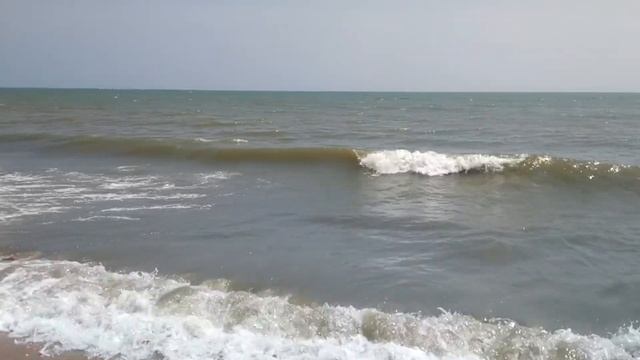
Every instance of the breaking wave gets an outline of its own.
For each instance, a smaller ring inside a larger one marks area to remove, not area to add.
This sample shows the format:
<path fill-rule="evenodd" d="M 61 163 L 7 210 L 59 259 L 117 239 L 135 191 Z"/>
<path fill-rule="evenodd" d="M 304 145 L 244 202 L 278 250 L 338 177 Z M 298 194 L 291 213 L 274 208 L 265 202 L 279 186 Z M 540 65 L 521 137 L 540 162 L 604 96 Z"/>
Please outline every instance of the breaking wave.
<path fill-rule="evenodd" d="M 613 181 L 619 183 L 625 183 L 640 184 L 640 168 L 635 166 L 604 163 L 597 161 L 582 161 L 571 159 L 522 154 L 518 155 L 455 154 L 444 154 L 431 151 L 424 152 L 403 150 L 388 150 L 372 152 L 365 154 L 360 158 L 360 164 L 378 174 L 396 174 L 409 173 L 432 176 L 473 173 L 501 173 L 505 175 L 516 175 L 528 177 L 543 178 L 573 182 L 578 181 L 590 181 L 594 182 L 605 181 Z"/>
<path fill-rule="evenodd" d="M 0 141 L 29 141 L 43 143 L 46 149 L 60 150 L 83 154 L 99 153 L 128 156 L 209 162 L 295 163 L 299 164 L 330 163 L 365 168 L 379 175 L 410 173 L 429 176 L 476 173 L 501 173 L 509 175 L 548 177 L 555 179 L 577 181 L 619 180 L 637 183 L 640 179 L 640 167 L 593 161 L 585 161 L 547 156 L 519 154 L 513 155 L 478 154 L 447 154 L 430 151 L 410 151 L 405 149 L 373 151 L 345 148 L 253 148 L 236 147 L 226 148 L 213 147 L 200 139 L 184 139 L 116 138 L 89 136 L 74 136 L 68 137 L 43 134 L 12 134 L 0 136 Z"/>
<path fill-rule="evenodd" d="M 493 172 L 497 172 L 501 171 L 508 165 L 513 165 L 523 161 L 525 157 L 504 157 L 498 156 L 477 154 L 461 155 L 451 155 L 439 153 L 431 151 L 424 152 L 403 150 L 390 150 L 373 152 L 363 155 L 360 160 L 360 164 L 380 174 L 414 173 L 423 175 L 434 176 L 444 175 L 474 171 Z"/>
<path fill-rule="evenodd" d="M 90 356 L 106 358 L 186 360 L 191 359 L 523 359 L 631 359 L 640 356 L 640 332 L 632 327 L 620 329 L 617 334 L 607 337 L 577 334 L 568 329 L 553 331 L 522 326 L 510 320 L 496 319 L 481 321 L 466 315 L 444 312 L 440 316 L 428 317 L 404 313 L 386 313 L 376 310 L 324 304 L 301 304 L 288 297 L 266 291 L 259 293 L 238 290 L 227 280 L 212 280 L 196 285 L 180 279 L 173 279 L 146 272 L 117 273 L 106 270 L 102 265 L 44 259 L 5 257 L 0 264 L 0 329 L 15 338 L 44 344 L 42 353 L 53 354 L 70 350 L 83 350 Z"/>

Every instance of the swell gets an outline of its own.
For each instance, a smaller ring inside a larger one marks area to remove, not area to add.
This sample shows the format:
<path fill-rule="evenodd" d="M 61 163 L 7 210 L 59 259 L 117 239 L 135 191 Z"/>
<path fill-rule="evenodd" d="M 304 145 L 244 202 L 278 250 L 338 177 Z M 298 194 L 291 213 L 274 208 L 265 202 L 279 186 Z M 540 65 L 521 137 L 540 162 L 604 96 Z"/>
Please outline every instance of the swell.
<path fill-rule="evenodd" d="M 339 164 L 364 168 L 376 175 L 413 174 L 428 176 L 437 176 L 457 174 L 497 174 L 573 182 L 616 182 L 636 184 L 640 182 L 640 167 L 594 161 L 587 161 L 538 155 L 448 154 L 431 151 L 387 150 L 359 150 L 347 148 L 292 148 L 212 147 L 210 143 L 200 141 L 196 139 L 78 136 L 61 136 L 46 134 L 9 134 L 0 136 L 0 142 L 33 142 L 43 145 L 45 149 L 71 152 L 77 154 L 107 154 L 138 157 L 213 162 L 294 163 L 300 164 L 313 163 Z"/>
<path fill-rule="evenodd" d="M 610 337 L 577 334 L 568 329 L 553 331 L 522 326 L 508 319 L 479 320 L 469 316 L 446 312 L 430 317 L 404 313 L 387 313 L 376 310 L 324 304 L 305 304 L 268 290 L 259 293 L 241 290 L 225 279 L 214 279 L 198 284 L 145 272 L 119 273 L 106 270 L 102 265 L 66 261 L 9 256 L 0 261 L 0 330 L 23 340 L 44 343 L 43 353 L 48 354 L 70 350 L 82 350 L 93 356 L 104 358 L 155 359 L 228 359 L 245 358 L 268 359 L 505 359 L 632 359 L 640 355 L 640 332 L 633 327 L 623 328 Z"/>
<path fill-rule="evenodd" d="M 70 151 L 82 154 L 91 153 L 106 153 L 139 157 L 180 159 L 207 162 L 267 162 L 290 163 L 323 162 L 332 163 L 343 163 L 357 165 L 358 158 L 354 150 L 341 148 L 214 148 L 201 141 L 193 140 L 161 139 L 131 138 L 79 137 L 67 139 L 52 147 L 58 149 Z"/>

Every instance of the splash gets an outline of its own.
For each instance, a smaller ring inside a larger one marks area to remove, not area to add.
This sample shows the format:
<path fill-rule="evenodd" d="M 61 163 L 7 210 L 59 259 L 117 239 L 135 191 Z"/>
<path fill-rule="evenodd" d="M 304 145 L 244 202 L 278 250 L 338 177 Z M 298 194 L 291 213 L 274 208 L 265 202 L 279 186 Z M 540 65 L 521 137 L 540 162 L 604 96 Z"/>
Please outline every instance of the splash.
<path fill-rule="evenodd" d="M 361 165 L 370 169 L 379 174 L 388 174 L 411 173 L 432 176 L 437 176 L 474 171 L 491 172 L 498 172 L 504 170 L 506 165 L 512 165 L 523 161 L 525 156 L 507 157 L 480 154 L 458 155 L 451 155 L 439 153 L 431 151 L 424 152 L 403 150 L 387 150 L 372 152 L 364 155 L 360 160 Z"/>
<path fill-rule="evenodd" d="M 640 333 L 635 328 L 623 329 L 610 338 L 576 334 L 569 330 L 547 331 L 543 329 L 523 327 L 512 321 L 501 319 L 481 321 L 465 315 L 445 312 L 440 316 L 426 317 L 403 313 L 386 313 L 373 309 L 359 309 L 347 306 L 300 304 L 270 291 L 255 293 L 237 290 L 228 280 L 212 280 L 196 285 L 183 280 L 168 278 L 145 272 L 120 273 L 108 271 L 101 265 L 46 259 L 18 259 L 11 257 L 0 263 L 0 330 L 22 340 L 44 343 L 43 353 L 50 354 L 71 350 L 83 350 L 89 355 L 103 358 L 122 357 L 129 359 L 309 359 L 620 359 L 633 359 L 640 355 Z"/>

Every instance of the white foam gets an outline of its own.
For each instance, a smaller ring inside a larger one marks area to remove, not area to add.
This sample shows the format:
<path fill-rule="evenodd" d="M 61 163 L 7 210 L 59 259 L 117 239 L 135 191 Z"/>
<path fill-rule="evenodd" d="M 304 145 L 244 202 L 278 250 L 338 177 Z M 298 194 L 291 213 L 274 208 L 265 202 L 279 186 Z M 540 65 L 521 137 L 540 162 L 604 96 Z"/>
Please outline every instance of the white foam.
<path fill-rule="evenodd" d="M 0 173 L 0 223 L 4 223 L 22 218 L 45 214 L 60 213 L 89 204 L 93 207 L 116 208 L 110 202 L 124 203 L 117 208 L 178 209 L 185 208 L 206 208 L 211 207 L 195 200 L 207 197 L 210 189 L 218 187 L 222 181 L 239 174 L 220 171 L 207 174 L 186 174 L 179 176 L 164 177 L 159 175 L 139 175 L 123 174 L 134 166 L 121 167 L 116 168 L 118 173 L 107 175 L 76 172 L 65 172 L 58 169 L 49 169 L 41 173 L 34 174 L 17 172 Z M 175 202 L 180 201 L 181 205 L 163 203 L 168 201 Z M 75 220 L 86 220 L 86 216 Z M 176 185 L 173 181 L 178 181 L 180 185 Z"/>
<path fill-rule="evenodd" d="M 199 174 L 200 177 L 202 181 L 201 184 L 205 184 L 211 182 L 209 181 L 222 180 L 226 180 L 232 177 L 238 176 L 242 174 L 235 172 L 216 171 L 218 172 L 210 173 L 203 173 Z"/>
<path fill-rule="evenodd" d="M 107 178 L 101 186 L 102 188 L 116 190 L 120 189 L 137 188 L 149 187 L 157 182 L 157 178 L 152 176 L 148 176 L 146 177 L 134 177 L 112 178 Z"/>
<path fill-rule="evenodd" d="M 639 355 L 640 336 L 636 328 L 623 329 L 613 337 L 583 336 L 566 329 L 551 333 L 541 329 L 522 327 L 510 321 L 482 322 L 468 316 L 447 313 L 434 317 L 421 317 L 409 314 L 389 314 L 370 309 L 325 305 L 299 305 L 289 301 L 289 297 L 230 290 L 230 282 L 221 280 L 211 281 L 195 286 L 185 281 L 165 278 L 152 273 L 136 272 L 124 274 L 107 271 L 103 266 L 42 259 L 25 259 L 0 263 L 0 331 L 8 332 L 10 336 L 44 344 L 43 353 L 48 354 L 69 350 L 85 350 L 89 355 L 104 358 L 120 357 L 132 360 L 153 359 L 181 360 L 212 359 L 487 359 L 495 358 L 532 359 L 574 358 L 578 359 L 631 359 Z"/>
<path fill-rule="evenodd" d="M 117 169 L 118 171 L 123 172 L 129 172 L 134 171 L 140 167 L 136 165 L 124 165 L 122 166 L 118 166 Z"/>
<path fill-rule="evenodd" d="M 162 205 L 143 206 L 133 207 L 128 207 L 110 208 L 99 210 L 102 212 L 130 212 L 152 210 L 159 210 L 182 209 L 192 209 L 196 208 L 201 209 L 211 208 L 211 204 L 202 205 L 186 204 L 166 204 Z"/>
<path fill-rule="evenodd" d="M 88 221 L 109 220 L 116 220 L 133 221 L 137 221 L 141 219 L 137 218 L 136 218 L 124 216 L 104 216 L 98 215 L 96 216 L 82 217 L 74 219 L 73 221 L 85 222 Z"/>
<path fill-rule="evenodd" d="M 431 151 L 424 152 L 403 150 L 384 150 L 365 154 L 360 157 L 360 164 L 374 171 L 378 174 L 388 174 L 413 173 L 431 176 L 436 176 L 459 173 L 475 170 L 490 172 L 495 172 L 502 171 L 505 165 L 514 164 L 524 160 L 526 156 L 511 157 L 477 154 L 453 155 L 439 153 Z"/>
<path fill-rule="evenodd" d="M 200 137 L 198 138 L 193 139 L 198 142 L 206 142 L 204 143 L 214 142 L 214 140 L 203 138 Z"/>
<path fill-rule="evenodd" d="M 32 216 L 44 214 L 60 213 L 73 207 L 62 207 L 58 206 L 54 207 L 42 206 L 37 206 L 40 204 L 31 204 L 30 206 L 19 209 L 17 211 L 7 212 L 0 212 L 0 222 L 8 222 L 8 221 L 26 216 Z"/>

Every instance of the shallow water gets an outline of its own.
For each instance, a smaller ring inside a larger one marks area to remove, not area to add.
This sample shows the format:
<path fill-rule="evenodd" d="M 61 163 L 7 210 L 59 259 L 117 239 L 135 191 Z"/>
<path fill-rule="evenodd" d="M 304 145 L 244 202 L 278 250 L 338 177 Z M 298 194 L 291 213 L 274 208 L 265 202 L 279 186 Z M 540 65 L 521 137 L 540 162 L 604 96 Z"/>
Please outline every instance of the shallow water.
<path fill-rule="evenodd" d="M 640 251 L 640 94 L 394 94 L 372 93 L 242 93 L 173 91 L 37 90 L 4 90 L 0 90 L 0 242 L 5 251 L 40 251 L 43 259 L 4 262 L 0 287 L 0 329 L 105 356 L 121 353 L 135 360 L 162 355 L 170 359 L 223 357 L 342 358 L 424 357 L 529 358 L 631 358 L 639 355 L 640 339 L 631 325 L 640 318 L 640 273 L 635 269 Z M 99 337 L 127 332 L 142 320 L 138 343 L 102 343 Z M 163 305 L 179 287 L 189 289 L 179 302 L 188 310 Z M 109 270 L 54 259 L 101 262 Z M 67 334 L 87 330 L 89 335 L 77 340 Z M 46 310 L 52 298 L 60 301 L 54 313 Z M 168 332 L 174 335 L 172 342 L 160 341 Z M 84 311 L 66 309 L 64 304 L 75 304 Z M 142 274 L 118 274 L 137 269 Z M 175 352 L 187 345 L 191 352 Z"/>

